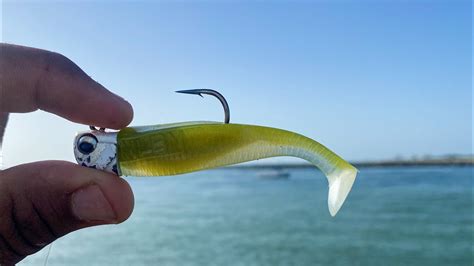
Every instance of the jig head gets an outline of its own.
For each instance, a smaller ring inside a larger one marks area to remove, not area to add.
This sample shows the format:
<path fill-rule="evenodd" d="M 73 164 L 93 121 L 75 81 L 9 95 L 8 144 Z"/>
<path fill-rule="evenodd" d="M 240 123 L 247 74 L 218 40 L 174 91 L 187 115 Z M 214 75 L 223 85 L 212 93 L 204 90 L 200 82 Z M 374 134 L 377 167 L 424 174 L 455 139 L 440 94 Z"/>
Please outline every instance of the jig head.
<path fill-rule="evenodd" d="M 74 152 L 76 160 L 80 165 L 113 173 L 120 175 L 117 164 L 117 132 L 105 132 L 105 129 L 96 130 L 95 128 L 89 131 L 78 133 L 74 141 Z"/>

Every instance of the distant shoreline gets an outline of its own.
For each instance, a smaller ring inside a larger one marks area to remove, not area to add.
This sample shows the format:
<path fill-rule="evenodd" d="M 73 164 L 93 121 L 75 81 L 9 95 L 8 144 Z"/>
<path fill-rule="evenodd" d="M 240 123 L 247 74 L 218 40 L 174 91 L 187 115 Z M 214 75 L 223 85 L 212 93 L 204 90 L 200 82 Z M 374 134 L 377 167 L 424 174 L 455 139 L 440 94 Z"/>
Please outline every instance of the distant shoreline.
<path fill-rule="evenodd" d="M 405 167 L 428 166 L 474 166 L 474 158 L 455 158 L 451 159 L 447 158 L 447 159 L 416 160 L 394 160 L 378 161 L 356 162 L 351 162 L 355 167 L 360 168 L 383 167 Z M 262 164 L 240 165 L 225 167 L 225 169 L 291 169 L 310 168 L 315 167 L 308 163 L 302 163 L 298 164 L 294 163 L 284 163 L 282 164 Z"/>

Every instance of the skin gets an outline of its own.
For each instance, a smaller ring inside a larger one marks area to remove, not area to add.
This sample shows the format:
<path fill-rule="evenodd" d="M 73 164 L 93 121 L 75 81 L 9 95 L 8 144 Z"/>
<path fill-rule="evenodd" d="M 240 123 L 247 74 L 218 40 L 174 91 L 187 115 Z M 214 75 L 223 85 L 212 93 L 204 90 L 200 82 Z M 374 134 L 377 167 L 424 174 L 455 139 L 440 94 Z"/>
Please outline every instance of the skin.
<path fill-rule="evenodd" d="M 104 224 L 115 224 L 125 221 L 132 213 L 134 202 L 132 191 L 126 181 L 112 174 L 79 166 L 72 163 L 61 161 L 44 161 L 20 165 L 0 171 L 0 265 L 11 265 L 36 252 L 63 235 L 82 228 Z M 62 55 L 48 51 L 0 43 L 0 146 L 9 113 L 22 113 L 43 110 L 60 116 L 73 122 L 115 129 L 123 128 L 132 121 L 133 113 L 131 105 L 123 99 L 115 95 L 93 80 L 74 63 Z"/>

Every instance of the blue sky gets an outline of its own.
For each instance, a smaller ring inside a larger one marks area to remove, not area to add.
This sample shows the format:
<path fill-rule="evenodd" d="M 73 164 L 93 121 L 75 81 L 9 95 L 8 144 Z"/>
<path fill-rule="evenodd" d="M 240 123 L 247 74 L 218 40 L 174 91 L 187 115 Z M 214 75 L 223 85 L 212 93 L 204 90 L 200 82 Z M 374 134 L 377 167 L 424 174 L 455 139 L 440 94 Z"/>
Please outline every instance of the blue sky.
<path fill-rule="evenodd" d="M 193 120 L 222 120 L 223 114 L 218 102 L 210 97 L 204 98 L 175 94 L 173 90 L 199 88 L 215 88 L 225 95 L 231 107 L 231 122 L 264 125 L 292 130 L 316 139 L 349 160 L 384 159 L 403 156 L 472 152 L 472 26 L 470 1 L 372 1 L 262 2 L 236 1 L 111 3 L 106 1 L 74 3 L 61 2 L 17 3 L 3 1 L 2 10 L 2 41 L 51 50 L 67 55 L 96 80 L 131 102 L 135 111 L 134 125 L 140 125 Z M 73 159 L 71 144 L 75 132 L 87 129 L 42 112 L 31 114 L 13 115 L 4 141 L 5 165 L 43 159 Z"/>

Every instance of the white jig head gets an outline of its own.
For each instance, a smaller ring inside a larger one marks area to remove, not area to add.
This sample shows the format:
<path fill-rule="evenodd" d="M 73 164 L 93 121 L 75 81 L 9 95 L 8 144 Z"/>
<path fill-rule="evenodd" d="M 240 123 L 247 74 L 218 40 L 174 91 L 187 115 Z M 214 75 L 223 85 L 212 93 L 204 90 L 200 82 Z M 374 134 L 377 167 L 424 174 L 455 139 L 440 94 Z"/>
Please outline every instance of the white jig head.
<path fill-rule="evenodd" d="M 75 158 L 78 164 L 91 168 L 102 170 L 120 175 L 117 163 L 117 132 L 107 132 L 103 129 L 97 130 L 91 126 L 92 130 L 78 133 L 75 138 L 74 143 L 74 152 Z"/>

